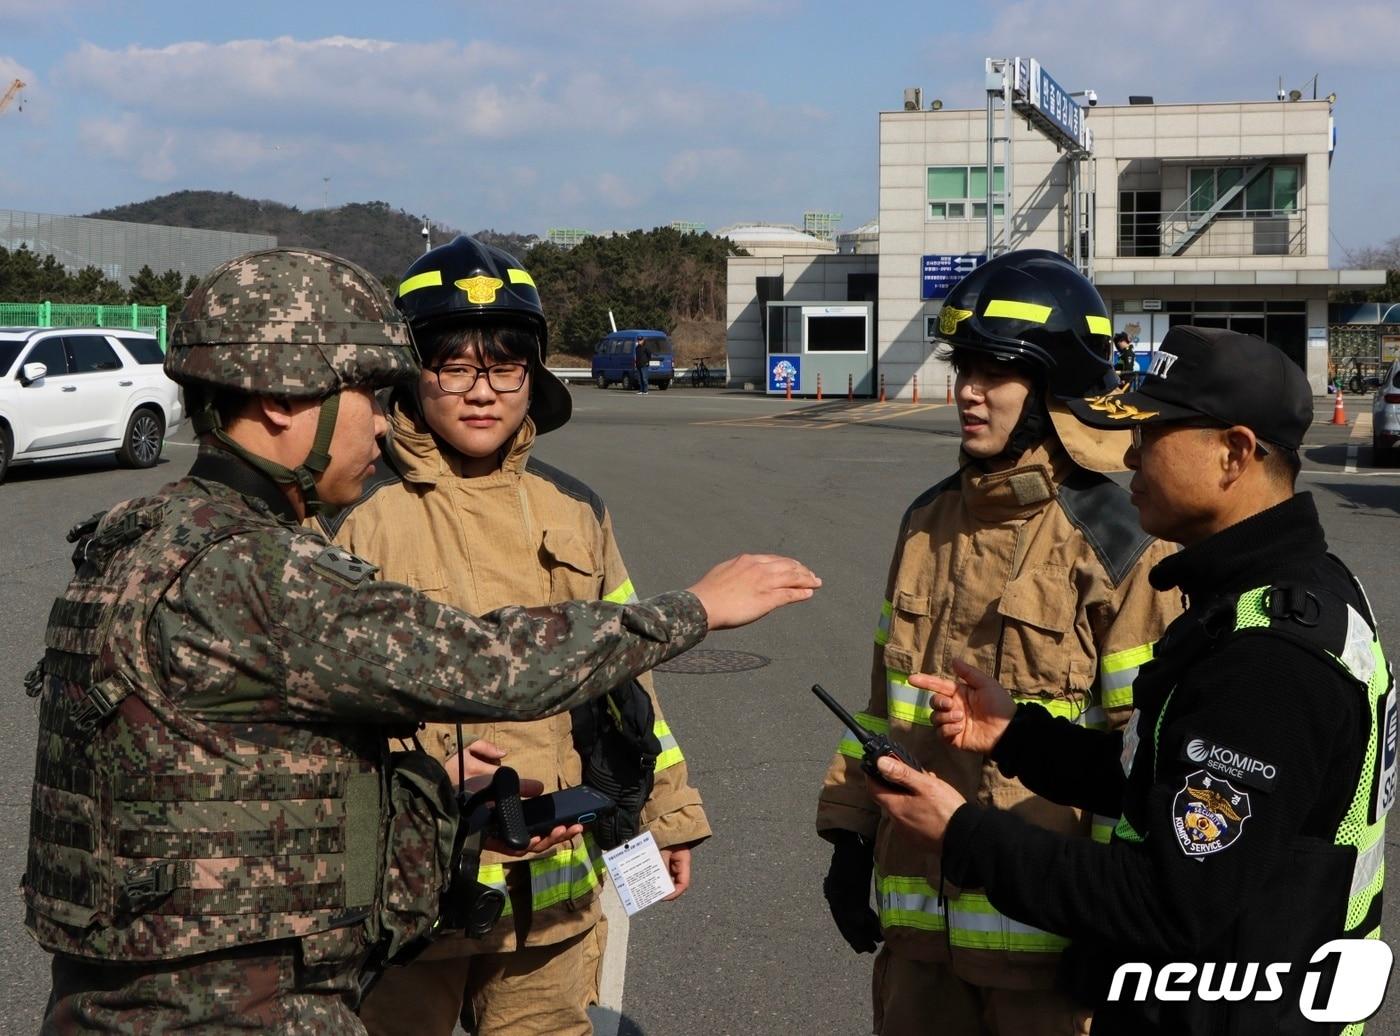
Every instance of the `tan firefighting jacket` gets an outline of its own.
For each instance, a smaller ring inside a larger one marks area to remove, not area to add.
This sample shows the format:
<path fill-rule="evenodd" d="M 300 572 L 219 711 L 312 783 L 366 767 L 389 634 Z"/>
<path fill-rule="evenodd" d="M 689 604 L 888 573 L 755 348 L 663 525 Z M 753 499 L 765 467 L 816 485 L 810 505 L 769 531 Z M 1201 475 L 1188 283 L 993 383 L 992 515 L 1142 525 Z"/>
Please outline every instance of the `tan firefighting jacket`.
<path fill-rule="evenodd" d="M 917 498 L 903 517 L 875 635 L 870 702 L 857 720 L 870 731 L 885 732 L 912 751 L 922 766 L 953 784 L 968 800 L 1007 809 L 1049 829 L 1107 839 L 1113 822 L 1039 799 L 982 756 L 948 748 L 931 725 L 931 696 L 907 683 L 911 671 L 951 677 L 951 661 L 959 657 L 995 675 L 1017 698 L 1039 702 L 1056 715 L 1089 725 L 1125 722 L 1132 709 L 1131 682 L 1164 627 L 1179 611 L 1177 599 L 1150 588 L 1148 570 L 1175 547 L 1144 535 L 1126 493 L 1105 477 L 1077 467 L 1053 438 L 1025 455 L 1013 470 L 989 474 L 971 465 Z M 817 829 L 854 831 L 875 839 L 876 898 L 884 935 L 891 950 L 916 959 L 948 963 L 961 978 L 977 985 L 1014 989 L 1048 988 L 1064 940 L 1001 915 L 980 891 L 941 885 L 938 857 L 899 834 L 881 815 L 867 793 L 859 743 L 849 733 L 841 741 L 826 777 L 818 808 Z"/>
<path fill-rule="evenodd" d="M 636 596 L 615 539 L 611 519 L 601 500 L 585 484 L 529 456 L 535 438 L 534 423 L 527 417 L 498 473 L 466 479 L 453 471 L 454 456 L 441 452 L 424 424 L 397 405 L 391 408 L 390 456 L 361 499 L 335 526 L 333 541 L 381 568 L 377 578 L 405 582 L 442 602 L 479 615 L 508 604 L 531 606 L 574 599 L 632 600 Z M 600 883 L 606 873 L 599 850 L 587 835 L 526 862 L 488 852 L 482 858 L 481 881 L 508 889 L 511 912 L 487 939 L 472 942 L 477 952 L 510 951 L 518 946 L 516 930 L 526 931 L 525 946 L 553 944 L 586 931 L 598 921 Z M 464 725 L 464 743 L 483 737 L 507 752 L 504 762 L 551 791 L 582 783 L 581 761 L 572 743 L 570 715 L 529 722 Z M 656 732 L 663 750 L 656 764 L 656 783 L 641 819 L 661 848 L 697 842 L 711 834 L 698 792 L 690 786 L 683 754 L 660 709 L 649 674 L 640 678 L 656 704 Z M 430 723 L 419 736 L 426 750 L 448 763 L 456 779 L 457 727 Z"/>

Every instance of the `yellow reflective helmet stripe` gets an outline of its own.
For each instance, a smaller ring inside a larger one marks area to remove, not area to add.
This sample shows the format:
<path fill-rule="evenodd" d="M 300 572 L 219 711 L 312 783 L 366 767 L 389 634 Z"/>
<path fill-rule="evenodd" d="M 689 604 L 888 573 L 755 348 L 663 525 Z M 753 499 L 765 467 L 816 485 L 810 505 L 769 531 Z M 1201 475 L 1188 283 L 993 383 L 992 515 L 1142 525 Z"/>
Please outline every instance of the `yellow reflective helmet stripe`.
<path fill-rule="evenodd" d="M 1094 315 L 1086 315 L 1086 321 L 1090 333 L 1108 336 L 1112 334 L 1112 328 L 1111 321 L 1105 317 Z"/>
<path fill-rule="evenodd" d="M 423 288 L 443 285 L 441 271 L 427 271 L 406 279 L 400 283 L 397 294 L 401 297 L 411 292 Z"/>
<path fill-rule="evenodd" d="M 990 300 L 983 313 L 983 317 L 996 317 L 1018 319 L 1040 324 L 1046 323 L 1052 312 L 1052 307 L 1038 304 L 1011 300 Z"/>
<path fill-rule="evenodd" d="M 507 273 L 510 283 L 515 284 L 525 284 L 533 288 L 537 286 L 529 273 L 521 269 L 513 268 L 508 268 Z"/>

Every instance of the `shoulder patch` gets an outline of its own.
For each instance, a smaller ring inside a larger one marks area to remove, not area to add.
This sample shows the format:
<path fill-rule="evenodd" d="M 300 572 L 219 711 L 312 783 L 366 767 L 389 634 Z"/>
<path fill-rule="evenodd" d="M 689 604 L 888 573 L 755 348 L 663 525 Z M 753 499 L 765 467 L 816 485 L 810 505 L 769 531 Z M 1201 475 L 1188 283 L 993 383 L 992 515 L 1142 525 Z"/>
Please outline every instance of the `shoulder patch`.
<path fill-rule="evenodd" d="M 345 585 L 354 588 L 373 576 L 379 568 L 340 547 L 327 545 L 312 561 L 313 567 Z"/>
<path fill-rule="evenodd" d="M 357 508 L 371 498 L 384 487 L 402 482 L 403 478 L 388 459 L 386 455 L 381 454 L 370 477 L 366 481 L 360 499 L 332 513 L 323 513 L 317 516 L 317 521 L 326 537 L 332 539 L 336 536 L 347 517 Z"/>
<path fill-rule="evenodd" d="M 1146 549 L 1153 541 L 1153 537 L 1143 531 L 1128 493 L 1104 475 L 1077 468 L 1059 487 L 1057 497 L 1062 510 L 1071 522 L 1084 536 L 1104 567 L 1113 585 L 1117 586 L 1128 574 Z"/>
<path fill-rule="evenodd" d="M 1244 824 L 1251 814 L 1249 795 L 1236 789 L 1230 782 L 1198 770 L 1188 776 L 1185 783 L 1173 800 L 1172 811 L 1173 831 L 1184 854 L 1193 858 L 1202 858 L 1228 848 L 1241 838 Z"/>
<path fill-rule="evenodd" d="M 532 456 L 527 460 L 525 471 L 552 484 L 562 493 L 589 505 L 593 512 L 596 520 L 601 524 L 607 511 L 603 501 L 589 486 L 565 472 Z"/>

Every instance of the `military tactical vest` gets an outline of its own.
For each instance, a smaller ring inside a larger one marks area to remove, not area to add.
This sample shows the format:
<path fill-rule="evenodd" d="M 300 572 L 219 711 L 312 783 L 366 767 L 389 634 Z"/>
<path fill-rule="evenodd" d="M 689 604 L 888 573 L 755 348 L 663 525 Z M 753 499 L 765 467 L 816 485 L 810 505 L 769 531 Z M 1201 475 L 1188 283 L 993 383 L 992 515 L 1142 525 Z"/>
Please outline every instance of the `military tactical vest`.
<path fill-rule="evenodd" d="M 176 580 L 218 542 L 272 524 L 268 516 L 192 493 L 175 493 L 128 502 L 74 529 L 76 576 L 51 610 L 44 659 L 29 688 L 41 698 L 27 871 L 23 881 L 27 927 L 46 950 L 111 961 L 145 961 L 181 957 L 274 939 L 312 937 L 319 959 L 348 959 L 363 951 L 381 927 L 375 910 L 385 870 L 384 740 L 379 732 L 360 727 L 219 724 L 195 720 L 163 690 L 149 625 L 157 605 Z"/>

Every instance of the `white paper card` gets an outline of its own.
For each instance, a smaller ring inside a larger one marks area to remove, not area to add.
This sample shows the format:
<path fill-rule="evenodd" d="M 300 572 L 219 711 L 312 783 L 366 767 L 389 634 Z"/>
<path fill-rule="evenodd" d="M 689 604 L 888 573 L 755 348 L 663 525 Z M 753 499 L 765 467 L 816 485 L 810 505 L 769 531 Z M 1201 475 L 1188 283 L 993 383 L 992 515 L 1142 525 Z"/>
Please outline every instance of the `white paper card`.
<path fill-rule="evenodd" d="M 603 858 L 617 893 L 629 917 L 672 894 L 674 886 L 651 832 L 645 832 L 640 836 L 604 853 Z"/>

